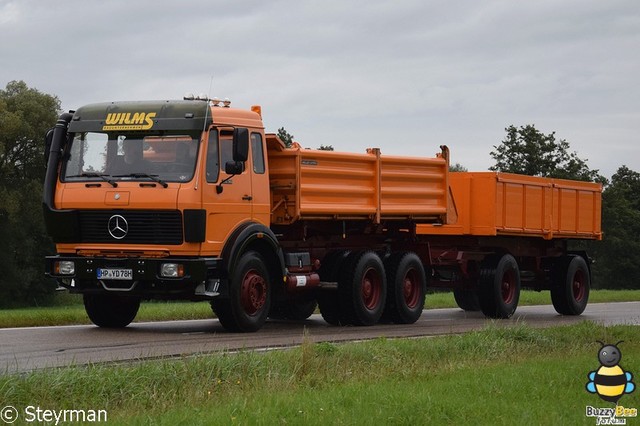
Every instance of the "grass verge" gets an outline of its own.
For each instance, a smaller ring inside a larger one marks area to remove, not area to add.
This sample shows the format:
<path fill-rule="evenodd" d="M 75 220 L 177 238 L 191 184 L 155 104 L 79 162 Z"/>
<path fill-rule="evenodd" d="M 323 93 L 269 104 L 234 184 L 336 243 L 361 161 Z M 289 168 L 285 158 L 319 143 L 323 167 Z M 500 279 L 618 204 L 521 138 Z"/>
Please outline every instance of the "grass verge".
<path fill-rule="evenodd" d="M 0 310 L 0 328 L 87 324 L 91 324 L 84 310 L 81 296 L 62 293 L 57 306 L 49 307 L 10 309 Z M 208 319 L 214 316 L 207 302 L 149 302 L 142 304 L 136 319 L 137 322 L 152 321 L 201 319 Z M 589 303 L 617 302 L 626 301 L 640 301 L 640 290 L 591 290 Z M 451 292 L 435 292 L 427 295 L 426 309 L 457 307 Z M 539 292 L 523 290 L 520 297 L 519 306 L 551 304 L 549 292 Z"/>
<path fill-rule="evenodd" d="M 235 354 L 223 353 L 176 360 L 153 361 L 130 365 L 99 365 L 38 371 L 22 375 L 0 377 L 0 401 L 15 407 L 21 412 L 29 405 L 53 410 L 74 409 L 105 409 L 110 424 L 296 424 L 305 425 L 382 423 L 387 424 L 595 424 L 595 419 L 585 417 L 585 406 L 604 407 L 612 406 L 585 390 L 588 373 L 599 368 L 597 340 L 614 343 L 623 339 L 621 366 L 638 376 L 640 367 L 640 326 L 606 326 L 585 322 L 576 325 L 535 330 L 523 323 L 507 328 L 495 326 L 461 335 L 407 340 L 378 340 L 349 344 L 312 343 L 312 336 L 306 336 L 302 347 L 266 353 L 244 352 Z M 622 396 L 620 404 L 639 408 L 637 396 Z"/>

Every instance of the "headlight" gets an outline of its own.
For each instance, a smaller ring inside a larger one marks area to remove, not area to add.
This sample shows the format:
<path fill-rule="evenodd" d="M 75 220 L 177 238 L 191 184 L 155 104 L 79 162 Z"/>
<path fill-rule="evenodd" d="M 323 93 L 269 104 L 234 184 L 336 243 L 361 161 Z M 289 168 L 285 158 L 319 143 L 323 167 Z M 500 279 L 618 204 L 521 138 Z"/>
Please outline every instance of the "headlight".
<path fill-rule="evenodd" d="M 175 278 L 179 278 L 184 276 L 184 267 L 182 264 L 174 263 L 162 263 L 161 268 L 160 274 L 162 277 Z"/>
<path fill-rule="evenodd" d="M 54 262 L 54 273 L 57 275 L 74 275 L 75 273 L 75 265 L 74 261 L 58 261 Z"/>

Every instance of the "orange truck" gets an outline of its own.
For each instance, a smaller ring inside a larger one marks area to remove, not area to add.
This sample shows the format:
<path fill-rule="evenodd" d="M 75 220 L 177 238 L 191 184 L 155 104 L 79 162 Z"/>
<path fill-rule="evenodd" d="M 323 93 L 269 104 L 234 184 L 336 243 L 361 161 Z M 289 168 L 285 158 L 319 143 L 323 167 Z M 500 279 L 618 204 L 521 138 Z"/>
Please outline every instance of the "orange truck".
<path fill-rule="evenodd" d="M 516 311 L 521 287 L 549 291 L 558 314 L 581 315 L 588 301 L 592 262 L 585 252 L 568 250 L 570 239 L 601 240 L 601 188 L 599 184 L 497 173 L 449 173 L 449 151 L 445 146 L 433 159 L 382 155 L 378 148 L 362 154 L 302 149 L 296 142 L 289 148 L 275 135 L 264 132 L 261 108 L 238 109 L 216 99 L 186 97 L 179 101 L 120 102 L 92 104 L 62 115 L 46 137 L 47 166 L 43 204 L 46 227 L 56 245 L 57 255 L 46 257 L 46 274 L 73 293 L 83 294 L 85 309 L 92 322 L 101 327 L 125 327 L 134 319 L 142 300 L 169 299 L 208 301 L 223 326 L 230 331 L 250 332 L 260 329 L 268 318 L 303 320 L 317 309 L 329 324 L 373 325 L 379 321 L 410 324 L 422 315 L 427 287 L 450 287 L 460 308 L 470 311 L 480 310 L 488 317 L 508 318 Z"/>

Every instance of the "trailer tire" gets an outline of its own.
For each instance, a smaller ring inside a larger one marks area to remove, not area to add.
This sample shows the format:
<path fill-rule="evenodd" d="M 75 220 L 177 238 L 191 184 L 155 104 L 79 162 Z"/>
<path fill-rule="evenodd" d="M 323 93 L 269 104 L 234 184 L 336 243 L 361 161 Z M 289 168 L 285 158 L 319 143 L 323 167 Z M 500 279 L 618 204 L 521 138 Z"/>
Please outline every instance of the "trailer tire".
<path fill-rule="evenodd" d="M 494 257 L 490 259 L 480 271 L 479 302 L 481 310 L 485 316 L 492 318 L 510 318 L 514 313 L 518 304 L 520 292 L 520 274 L 517 262 L 513 256 L 509 254 L 505 254 L 500 257 Z"/>
<path fill-rule="evenodd" d="M 341 318 L 345 319 L 347 323 L 360 326 L 369 326 L 377 323 L 380 319 L 384 310 L 387 290 L 387 283 L 383 264 L 379 256 L 374 251 L 361 251 L 350 254 L 342 268 L 338 288 Z"/>
<path fill-rule="evenodd" d="M 322 290 L 318 293 L 317 300 L 319 309 L 323 318 L 328 324 L 336 326 L 341 325 L 346 323 L 345 318 L 341 317 L 340 304 L 337 291 L 331 290 Z M 340 276 L 340 272 L 349 254 L 349 251 L 334 251 L 329 253 L 324 257 L 319 273 L 321 281 L 328 282 L 337 282 Z"/>
<path fill-rule="evenodd" d="M 413 324 L 420 318 L 425 304 L 426 286 L 426 274 L 420 258 L 414 252 L 401 252 L 393 254 L 385 260 L 384 265 L 386 270 L 387 286 L 387 297 L 382 321 L 389 321 L 400 324 Z"/>
<path fill-rule="evenodd" d="M 573 255 L 563 257 L 554 269 L 554 278 L 551 289 L 551 296 L 553 305 L 556 311 L 562 315 L 580 315 L 586 308 L 588 301 L 590 289 L 590 272 L 587 264 L 583 256 Z"/>
<path fill-rule="evenodd" d="M 132 322 L 136 316 L 140 306 L 140 299 L 132 297 L 124 297 L 120 295 L 107 293 L 100 293 L 96 294 L 84 294 L 83 299 L 85 310 L 90 319 L 95 325 L 105 328 L 124 328 Z"/>
<path fill-rule="evenodd" d="M 454 299 L 459 307 L 461 309 L 468 312 L 473 312 L 480 311 L 480 307 L 479 298 L 477 290 L 473 289 L 460 289 L 458 288 L 453 290 Z"/>
<path fill-rule="evenodd" d="M 214 299 L 211 303 L 212 308 L 224 328 L 229 331 L 238 332 L 255 332 L 263 326 L 268 316 L 271 300 L 271 285 L 269 273 L 262 256 L 257 251 L 248 251 L 241 256 L 231 274 L 228 299 Z"/>

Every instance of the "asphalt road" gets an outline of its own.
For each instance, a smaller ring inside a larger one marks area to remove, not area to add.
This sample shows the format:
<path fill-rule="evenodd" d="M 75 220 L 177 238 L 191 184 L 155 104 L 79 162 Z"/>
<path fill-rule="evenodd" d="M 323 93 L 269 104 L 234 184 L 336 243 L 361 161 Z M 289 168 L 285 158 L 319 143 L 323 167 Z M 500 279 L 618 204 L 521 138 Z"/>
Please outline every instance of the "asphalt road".
<path fill-rule="evenodd" d="M 379 337 L 406 337 L 431 336 L 464 332 L 481 328 L 491 322 L 479 313 L 467 313 L 458 309 L 438 309 L 425 311 L 417 323 L 410 325 L 379 325 L 368 327 L 333 327 L 326 324 L 318 314 L 308 320 L 299 322 L 269 321 L 258 333 L 242 334 L 225 332 L 217 320 L 202 320 L 134 323 L 124 329 L 117 330 L 103 329 L 93 326 L 70 326 L 0 329 L 0 372 L 9 373 L 23 372 L 42 368 L 105 362 L 129 362 L 142 359 L 176 357 L 248 349 L 269 349 L 300 345 L 306 332 L 308 339 L 316 342 L 327 341 L 336 342 L 371 339 Z M 586 320 L 606 324 L 640 324 L 640 302 L 589 304 L 583 315 L 576 317 L 559 316 L 551 305 L 519 307 L 515 316 L 508 320 L 492 320 L 499 325 L 508 326 L 523 322 L 531 326 L 540 327 L 575 323 Z"/>

